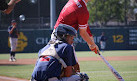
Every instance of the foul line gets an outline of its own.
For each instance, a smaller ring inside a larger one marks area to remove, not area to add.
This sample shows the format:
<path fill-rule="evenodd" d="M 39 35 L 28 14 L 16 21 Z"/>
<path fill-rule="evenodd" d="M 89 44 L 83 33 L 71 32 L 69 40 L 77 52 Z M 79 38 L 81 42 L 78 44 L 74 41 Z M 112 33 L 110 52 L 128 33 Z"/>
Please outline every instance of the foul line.
<path fill-rule="evenodd" d="M 29 80 L 24 80 L 13 78 L 2 76 L 0 76 L 0 80 L 1 79 L 12 81 L 27 81 Z"/>

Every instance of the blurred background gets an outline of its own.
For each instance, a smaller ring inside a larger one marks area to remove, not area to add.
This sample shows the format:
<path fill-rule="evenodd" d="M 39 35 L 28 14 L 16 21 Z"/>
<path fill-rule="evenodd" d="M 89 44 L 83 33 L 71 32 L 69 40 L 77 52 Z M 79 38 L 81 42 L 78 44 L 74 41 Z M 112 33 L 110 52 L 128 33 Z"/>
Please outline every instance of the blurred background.
<path fill-rule="evenodd" d="M 22 0 L 22 1 L 18 3 L 12 12 L 13 13 L 11 13 L 8 15 L 1 13 L 0 16 L 0 29 L 2 30 L 7 29 L 7 28 L 9 25 L 11 20 L 14 19 L 19 23 L 17 24 L 23 26 L 19 28 L 24 29 L 49 29 L 50 27 L 50 0 Z M 66 4 L 67 0 L 58 0 L 60 1 L 56 1 L 56 20 L 61 10 L 65 4 Z M 19 19 L 20 14 L 21 15 L 24 15 L 25 17 L 25 21 L 21 22 Z M 7 0 L 8 3 L 9 0 Z"/>
<path fill-rule="evenodd" d="M 137 0 L 91 0 L 88 4 L 87 6 L 90 14 L 89 23 L 90 28 L 92 33 L 93 33 L 95 42 L 99 47 L 99 42 L 101 33 L 104 32 L 107 38 L 107 41 L 106 50 L 136 50 L 137 48 Z M 4 52 L 8 52 L 9 48 L 8 39 L 8 34 L 7 30 L 9 25 L 10 25 L 11 20 L 14 19 L 16 20 L 18 24 L 18 28 L 20 32 L 20 41 L 18 45 L 21 45 L 17 47 L 21 48 L 24 44 L 25 45 L 21 52 L 35 52 L 39 49 L 46 45 L 50 38 L 50 35 L 52 31 L 52 29 L 50 26 L 50 9 L 51 5 L 50 0 L 23 0 L 17 4 L 12 12 L 8 15 L 4 14 L 0 12 L 0 37 L 1 35 L 0 42 L 1 46 L 0 53 Z M 68 0 L 51 0 L 55 2 L 55 14 L 54 18 L 56 22 L 58 17 L 61 10 Z M 76 50 L 81 51 L 89 50 L 88 47 L 85 42 L 84 42 L 80 36 L 78 36 L 76 44 L 79 45 L 83 45 L 85 49 L 82 49 L 77 46 L 76 45 Z M 19 18 L 20 14 L 25 16 L 25 20 L 20 22 Z M 28 48 L 32 50 L 34 51 L 32 51 L 28 50 Z M 7 40 L 5 41 L 3 43 L 3 40 Z M 6 1 L 9 2 L 9 0 Z"/>
<path fill-rule="evenodd" d="M 88 4 L 88 9 L 90 13 L 89 25 L 92 27 L 126 27 L 133 27 L 137 26 L 137 0 L 91 0 Z M 50 27 L 50 0 L 23 0 L 19 3 L 18 3 L 12 13 L 9 14 L 11 15 L 7 15 L 2 13 L 0 15 L 0 30 L 8 29 L 7 28 L 7 27 L 10 23 L 11 19 L 15 19 L 18 21 L 18 25 L 20 25 L 22 26 L 21 29 L 49 29 Z M 54 19 L 57 19 L 61 10 L 68 0 L 57 0 L 55 1 L 56 7 L 56 18 Z M 22 22 L 19 21 L 19 17 L 20 15 L 24 15 L 26 19 Z M 8 3 L 9 0 L 7 0 Z"/>

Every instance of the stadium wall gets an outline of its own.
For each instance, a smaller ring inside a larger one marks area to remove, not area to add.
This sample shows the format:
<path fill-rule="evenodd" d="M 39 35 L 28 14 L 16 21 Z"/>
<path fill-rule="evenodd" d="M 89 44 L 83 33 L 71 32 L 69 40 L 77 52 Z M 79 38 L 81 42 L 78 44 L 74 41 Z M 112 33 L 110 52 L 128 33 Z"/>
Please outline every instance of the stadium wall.
<path fill-rule="evenodd" d="M 93 32 L 95 42 L 100 48 L 100 46 L 99 42 L 101 33 L 104 32 L 106 37 L 107 37 L 106 46 L 106 50 L 137 50 L 137 28 L 105 28 L 99 29 L 101 28 L 97 28 L 95 29 L 91 29 L 92 34 Z M 18 43 L 17 50 L 19 52 L 26 52 L 24 53 L 33 52 L 37 52 L 47 44 L 50 39 L 50 35 L 52 32 L 52 30 L 20 30 L 20 35 L 18 39 Z M 6 31 L 2 31 L 1 29 L 0 34 L 0 53 L 8 53 L 10 50 L 10 45 L 8 39 L 8 32 Z M 78 39 L 77 37 L 75 40 L 76 51 L 88 51 L 89 49 L 85 41 L 78 35 Z"/>

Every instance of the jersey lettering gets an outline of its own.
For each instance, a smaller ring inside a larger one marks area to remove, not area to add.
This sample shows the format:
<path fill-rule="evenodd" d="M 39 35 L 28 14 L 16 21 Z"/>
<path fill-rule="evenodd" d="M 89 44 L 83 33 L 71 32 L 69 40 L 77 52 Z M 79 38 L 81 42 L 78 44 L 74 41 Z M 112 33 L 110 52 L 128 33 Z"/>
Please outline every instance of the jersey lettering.
<path fill-rule="evenodd" d="M 44 57 L 41 57 L 40 61 L 49 61 L 50 59 L 50 58 L 46 56 L 42 56 Z"/>
<path fill-rule="evenodd" d="M 78 7 L 79 8 L 83 7 L 82 6 L 78 0 L 74 0 L 74 1 Z"/>

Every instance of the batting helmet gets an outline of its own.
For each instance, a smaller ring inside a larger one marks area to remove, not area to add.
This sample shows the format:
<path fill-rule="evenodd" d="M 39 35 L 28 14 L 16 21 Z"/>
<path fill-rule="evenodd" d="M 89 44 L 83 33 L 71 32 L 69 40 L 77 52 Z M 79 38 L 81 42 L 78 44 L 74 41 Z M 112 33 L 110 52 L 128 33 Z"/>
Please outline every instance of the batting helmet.
<path fill-rule="evenodd" d="M 54 34 L 57 38 L 59 40 L 66 41 L 66 36 L 68 35 L 72 36 L 76 36 L 77 35 L 77 31 L 71 26 L 64 24 L 59 24 L 59 25 L 56 29 Z"/>

